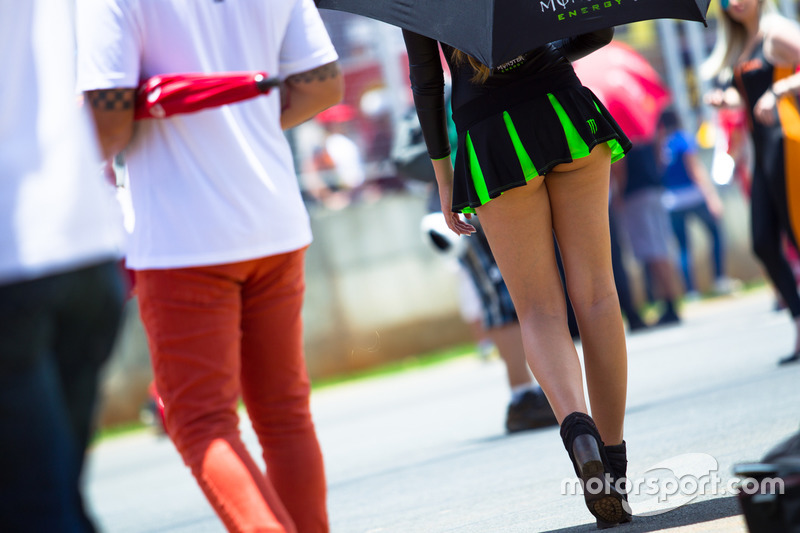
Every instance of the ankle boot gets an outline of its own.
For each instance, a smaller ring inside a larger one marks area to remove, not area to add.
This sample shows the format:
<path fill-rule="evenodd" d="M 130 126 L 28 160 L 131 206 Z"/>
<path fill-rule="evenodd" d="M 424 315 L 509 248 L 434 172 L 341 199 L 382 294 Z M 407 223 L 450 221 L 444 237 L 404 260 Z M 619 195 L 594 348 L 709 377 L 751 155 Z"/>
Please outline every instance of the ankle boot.
<path fill-rule="evenodd" d="M 622 499 L 623 516 L 619 523 L 627 523 L 632 521 L 632 514 L 631 509 L 628 503 L 628 493 L 630 486 L 627 479 L 627 459 L 626 444 L 624 440 L 620 445 L 605 446 L 604 449 L 611 473 L 612 483 L 621 495 Z M 597 525 L 599 529 L 603 529 L 616 526 L 616 523 L 607 523 L 597 519 Z M 623 487 L 618 484 L 618 480 L 625 480 Z"/>
<path fill-rule="evenodd" d="M 611 472 L 600 435 L 591 417 L 585 413 L 575 412 L 567 416 L 561 423 L 561 436 L 576 473 L 582 483 L 585 503 L 588 509 L 598 519 L 598 527 L 602 523 L 611 526 L 619 523 L 625 518 L 622 503 L 623 497 L 611 484 Z"/>

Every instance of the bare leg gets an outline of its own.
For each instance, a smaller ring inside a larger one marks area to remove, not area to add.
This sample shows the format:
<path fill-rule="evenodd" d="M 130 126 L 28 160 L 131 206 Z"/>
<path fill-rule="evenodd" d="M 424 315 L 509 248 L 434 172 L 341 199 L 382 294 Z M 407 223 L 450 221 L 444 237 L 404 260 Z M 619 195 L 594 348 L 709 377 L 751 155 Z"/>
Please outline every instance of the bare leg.
<path fill-rule="evenodd" d="M 648 263 L 655 281 L 655 297 L 665 300 L 672 301 L 676 301 L 682 292 L 682 288 L 674 266 L 668 258 L 659 258 Z"/>
<path fill-rule="evenodd" d="M 532 371 L 547 396 L 559 422 L 569 413 L 577 411 L 588 413 L 583 390 L 581 365 L 567 326 L 565 299 L 555 257 L 549 197 L 543 177 L 536 177 L 525 186 L 510 190 L 477 210 L 478 216 L 486 233 L 496 260 L 508 287 L 519 318 L 524 348 Z"/>
<path fill-rule="evenodd" d="M 578 475 L 585 482 L 598 480 L 608 489 L 597 494 L 584 492 L 586 506 L 601 523 L 615 524 L 625 521 L 624 495 L 606 486 L 605 478 L 595 470 L 602 454 L 593 441 L 600 438 L 608 445 L 622 444 L 627 378 L 627 363 L 624 329 L 613 275 L 607 202 L 610 167 L 610 148 L 601 144 L 588 156 L 558 167 L 544 178 L 535 178 L 525 186 L 513 189 L 478 209 L 478 214 L 517 310 L 526 354 L 532 370 L 548 398 L 561 427 L 561 436 Z M 561 250 L 566 281 L 583 343 L 589 397 L 595 421 L 588 417 L 579 358 L 568 329 L 566 307 L 552 236 L 554 230 Z M 605 473 L 611 473 L 609 464 L 604 466 Z"/>
<path fill-rule="evenodd" d="M 546 177 L 554 227 L 564 261 L 568 289 L 575 311 L 581 335 L 589 397 L 593 417 L 603 439 L 608 446 L 622 443 L 627 384 L 627 355 L 623 324 L 613 276 L 607 203 L 610 151 L 606 145 L 598 145 L 590 156 L 558 167 Z"/>
<path fill-rule="evenodd" d="M 572 412 L 588 412 L 584 397 L 580 362 L 566 325 L 565 304 L 555 259 L 551 231 L 555 229 L 562 253 L 570 295 L 581 331 L 590 400 L 595 421 L 605 442 L 611 445 L 621 443 L 627 384 L 627 360 L 623 325 L 612 274 L 607 204 L 610 154 L 607 147 L 601 144 L 588 157 L 560 166 L 545 179 L 539 178 L 530 181 L 527 186 L 513 189 L 477 210 L 515 304 L 520 320 L 525 349 L 531 369 L 547 395 L 559 421 Z"/>
<path fill-rule="evenodd" d="M 500 355 L 505 364 L 508 377 L 509 387 L 512 388 L 532 383 L 533 379 L 525 355 L 519 323 L 513 322 L 503 326 L 491 329 L 486 332 L 487 335 L 497 347 Z"/>

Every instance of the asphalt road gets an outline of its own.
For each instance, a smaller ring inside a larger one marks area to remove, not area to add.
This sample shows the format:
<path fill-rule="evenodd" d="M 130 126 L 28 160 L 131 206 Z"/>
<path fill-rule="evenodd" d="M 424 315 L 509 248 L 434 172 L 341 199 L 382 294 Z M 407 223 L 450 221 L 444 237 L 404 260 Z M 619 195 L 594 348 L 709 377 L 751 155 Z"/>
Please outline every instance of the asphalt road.
<path fill-rule="evenodd" d="M 431 367 L 324 389 L 313 395 L 312 406 L 325 458 L 329 485 L 329 511 L 333 533 L 422 532 L 574 532 L 597 530 L 579 495 L 561 493 L 575 477 L 555 427 L 508 436 L 502 431 L 508 394 L 502 362 L 468 357 Z M 729 491 L 735 464 L 759 459 L 773 446 L 800 428 L 800 365 L 780 368 L 775 361 L 792 350 L 793 331 L 787 312 L 774 312 L 771 292 L 762 291 L 686 305 L 681 326 L 637 333 L 628 337 L 630 369 L 626 438 L 629 452 L 629 475 L 640 488 L 630 497 L 636 517 L 633 523 L 614 530 L 627 533 L 657 531 L 728 532 L 747 531 L 736 497 Z M 225 531 L 169 441 L 148 431 L 103 442 L 90 452 L 87 476 L 87 494 L 101 530 L 109 533 L 204 532 Z M 258 455 L 256 440 L 245 419 L 242 430 L 248 446 Z"/>

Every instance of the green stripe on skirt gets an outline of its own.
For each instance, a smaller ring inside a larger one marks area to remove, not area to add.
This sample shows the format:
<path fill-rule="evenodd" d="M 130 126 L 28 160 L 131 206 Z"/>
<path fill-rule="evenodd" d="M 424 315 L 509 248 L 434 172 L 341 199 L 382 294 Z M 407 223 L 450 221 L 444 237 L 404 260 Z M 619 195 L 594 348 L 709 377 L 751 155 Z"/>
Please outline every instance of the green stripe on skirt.
<path fill-rule="evenodd" d="M 588 146 L 579 133 L 561 104 L 552 93 L 548 93 L 549 100 L 562 126 L 563 132 L 567 140 L 573 160 L 588 156 L 590 152 Z M 524 147 L 508 112 L 503 112 L 503 117 L 506 128 L 514 148 L 526 181 L 540 175 Z M 465 139 L 469 164 L 469 169 L 475 190 L 482 205 L 491 201 L 487 185 L 468 131 Z M 616 138 L 606 142 L 612 151 L 611 163 L 613 163 L 624 157 L 624 149 Z M 475 213 L 475 208 L 467 207 L 462 210 L 463 213 Z M 595 104 L 600 113 L 599 107 Z"/>

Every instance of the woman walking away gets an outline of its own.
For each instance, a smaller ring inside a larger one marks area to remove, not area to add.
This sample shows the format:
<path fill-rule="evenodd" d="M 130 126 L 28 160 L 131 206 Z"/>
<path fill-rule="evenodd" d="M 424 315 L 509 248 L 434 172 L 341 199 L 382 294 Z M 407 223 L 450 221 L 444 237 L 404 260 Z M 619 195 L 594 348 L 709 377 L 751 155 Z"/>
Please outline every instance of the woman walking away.
<path fill-rule="evenodd" d="M 448 226 L 457 234 L 469 234 L 474 230 L 459 214 L 478 215 L 516 307 L 528 363 L 546 394 L 560 424 L 563 441 L 576 472 L 584 484 L 584 499 L 601 528 L 631 520 L 625 494 L 614 481 L 625 477 L 626 460 L 623 427 L 627 382 L 627 362 L 624 329 L 612 273 L 607 202 L 610 166 L 628 150 L 631 144 L 600 102 L 578 80 L 570 62 L 607 44 L 614 35 L 611 29 L 547 44 L 492 70 L 442 42 L 441 46 L 453 77 L 452 104 L 458 139 L 455 169 L 451 163 L 444 106 L 444 81 L 438 41 L 404 31 L 415 103 L 437 179 L 442 206 Z M 582 340 L 592 417 L 585 402 L 581 365 L 567 325 L 566 304 L 556 260 L 554 232 L 563 258 L 568 290 L 575 312 Z"/>
<path fill-rule="evenodd" d="M 782 236 L 786 235 L 796 247 L 800 221 L 800 116 L 795 98 L 800 89 L 800 74 L 794 73 L 794 66 L 800 63 L 800 30 L 795 23 L 777 14 L 768 0 L 720 0 L 723 8 L 715 48 L 705 66 L 709 75 L 715 77 L 721 86 L 705 96 L 706 102 L 717 107 L 746 107 L 755 156 L 754 170 L 751 186 L 751 235 L 754 251 L 790 312 L 794 322 L 796 335 L 793 353 L 780 360 L 780 365 L 800 361 L 800 298 L 791 268 L 782 250 Z"/>

